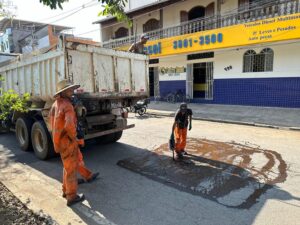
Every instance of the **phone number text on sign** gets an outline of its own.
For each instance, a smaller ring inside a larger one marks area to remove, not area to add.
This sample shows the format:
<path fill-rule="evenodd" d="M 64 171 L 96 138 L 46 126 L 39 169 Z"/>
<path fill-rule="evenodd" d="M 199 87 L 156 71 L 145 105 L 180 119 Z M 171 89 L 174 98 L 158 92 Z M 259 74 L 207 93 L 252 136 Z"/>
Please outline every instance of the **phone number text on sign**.
<path fill-rule="evenodd" d="M 188 48 L 192 47 L 197 44 L 202 46 L 204 45 L 208 45 L 212 44 L 221 43 L 223 42 L 223 34 L 221 33 L 217 33 L 219 34 L 214 34 L 202 36 L 199 37 L 199 39 L 191 39 L 193 38 L 177 40 L 173 41 L 173 49 L 177 49 Z"/>

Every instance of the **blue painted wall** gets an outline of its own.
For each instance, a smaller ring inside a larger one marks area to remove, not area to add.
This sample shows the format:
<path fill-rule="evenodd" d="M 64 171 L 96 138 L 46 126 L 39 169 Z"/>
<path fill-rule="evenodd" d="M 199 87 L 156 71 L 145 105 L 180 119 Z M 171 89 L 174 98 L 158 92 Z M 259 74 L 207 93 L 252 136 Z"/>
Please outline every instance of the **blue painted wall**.
<path fill-rule="evenodd" d="M 220 79 L 214 80 L 214 99 L 215 103 L 224 104 L 244 105 L 263 106 L 291 107 L 300 107 L 300 77 L 294 78 L 272 78 L 230 79 Z"/>
<path fill-rule="evenodd" d="M 191 102 L 198 103 L 226 104 L 235 105 L 264 106 L 277 107 L 283 107 L 300 108 L 300 76 L 295 78 L 264 78 L 232 79 L 214 79 L 214 89 L 213 100 L 195 99 Z M 161 96 L 164 96 L 170 92 L 174 92 L 179 89 L 182 89 L 185 93 L 185 81 L 160 81 L 160 90 Z"/>
<path fill-rule="evenodd" d="M 186 81 L 184 80 L 177 80 L 175 81 L 161 81 L 159 82 L 160 88 L 160 95 L 161 97 L 165 97 L 166 95 L 170 93 L 174 93 L 178 90 L 180 89 L 184 92 L 182 93 L 186 93 Z"/>

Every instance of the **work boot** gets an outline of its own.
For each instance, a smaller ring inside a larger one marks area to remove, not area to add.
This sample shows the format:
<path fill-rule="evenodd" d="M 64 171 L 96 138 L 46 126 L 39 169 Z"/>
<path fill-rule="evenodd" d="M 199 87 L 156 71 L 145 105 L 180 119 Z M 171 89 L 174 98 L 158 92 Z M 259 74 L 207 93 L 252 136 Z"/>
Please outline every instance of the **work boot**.
<path fill-rule="evenodd" d="M 181 151 L 182 155 L 188 155 L 188 154 L 184 149 L 182 150 Z"/>
<path fill-rule="evenodd" d="M 93 173 L 91 177 L 91 178 L 88 179 L 87 182 L 90 183 L 94 181 L 99 175 L 99 172 L 95 172 L 97 173 Z"/>
<path fill-rule="evenodd" d="M 183 154 L 180 152 L 176 152 L 175 160 L 179 160 L 183 159 Z"/>
<path fill-rule="evenodd" d="M 70 200 L 67 201 L 67 206 L 71 206 L 77 203 L 84 201 L 85 197 L 83 194 L 78 194 L 80 195 L 76 195 L 76 197 L 74 199 Z"/>
<path fill-rule="evenodd" d="M 79 185 L 80 184 L 85 183 L 85 180 L 81 178 L 78 178 L 77 180 Z"/>

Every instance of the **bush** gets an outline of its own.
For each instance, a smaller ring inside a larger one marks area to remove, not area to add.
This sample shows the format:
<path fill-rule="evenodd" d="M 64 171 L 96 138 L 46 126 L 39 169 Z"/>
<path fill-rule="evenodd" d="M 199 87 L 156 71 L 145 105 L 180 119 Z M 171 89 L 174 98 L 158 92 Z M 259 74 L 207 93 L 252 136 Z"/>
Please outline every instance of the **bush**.
<path fill-rule="evenodd" d="M 13 112 L 15 111 L 22 112 L 28 112 L 28 102 L 30 98 L 30 94 L 29 93 L 25 93 L 25 94 L 21 96 L 13 90 L 9 90 L 6 92 L 1 92 L 0 101 L 0 120 L 5 121 L 9 119 L 9 115 Z"/>

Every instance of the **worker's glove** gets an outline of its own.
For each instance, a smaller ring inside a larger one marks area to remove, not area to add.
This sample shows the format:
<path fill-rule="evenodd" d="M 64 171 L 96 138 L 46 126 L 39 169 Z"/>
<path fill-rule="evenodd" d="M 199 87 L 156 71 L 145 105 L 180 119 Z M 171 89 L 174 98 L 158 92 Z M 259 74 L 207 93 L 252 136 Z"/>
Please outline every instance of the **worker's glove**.
<path fill-rule="evenodd" d="M 77 144 L 78 142 L 79 147 L 84 147 L 85 145 L 84 139 L 77 139 Z"/>
<path fill-rule="evenodd" d="M 76 118 L 85 117 L 87 113 L 87 109 L 83 106 L 81 105 L 76 105 L 75 107 L 75 111 L 77 116 L 78 117 Z"/>
<path fill-rule="evenodd" d="M 189 128 L 189 132 L 192 128 L 192 125 L 190 123 Z"/>

